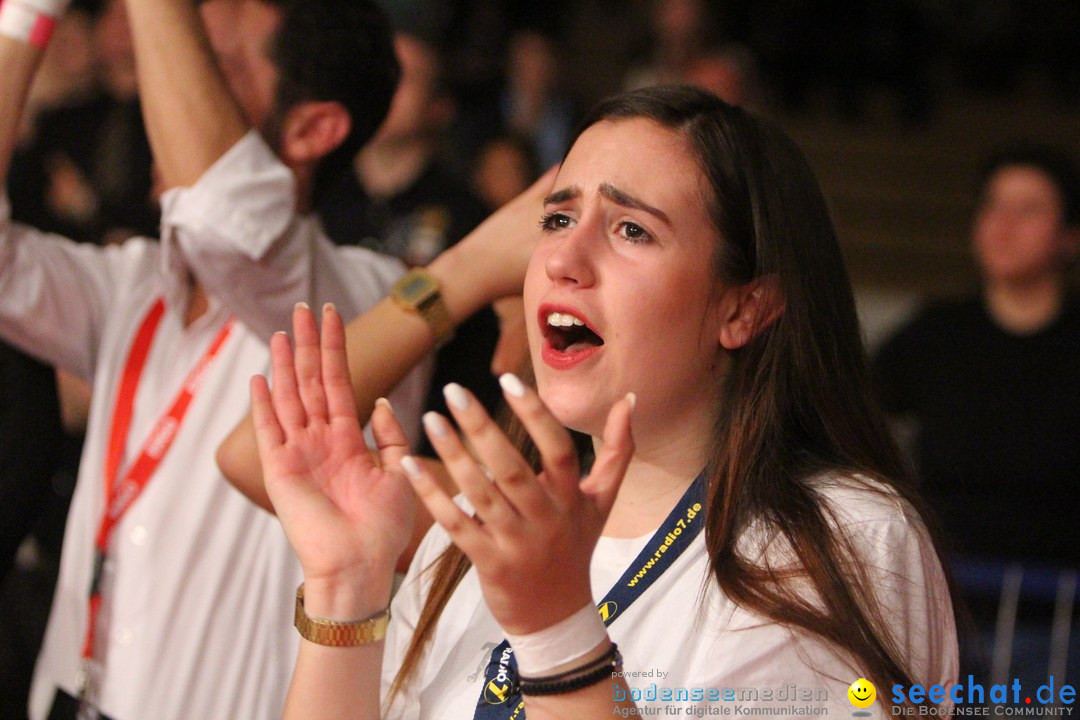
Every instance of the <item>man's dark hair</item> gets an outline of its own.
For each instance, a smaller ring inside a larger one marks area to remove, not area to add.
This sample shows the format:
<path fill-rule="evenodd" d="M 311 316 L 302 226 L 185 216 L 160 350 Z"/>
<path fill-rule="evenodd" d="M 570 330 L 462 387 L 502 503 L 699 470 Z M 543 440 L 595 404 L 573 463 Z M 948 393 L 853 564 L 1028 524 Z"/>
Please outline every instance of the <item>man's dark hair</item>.
<path fill-rule="evenodd" d="M 400 76 L 400 67 L 394 50 L 392 30 L 386 17 L 377 5 L 369 0 L 263 0 L 280 9 L 283 17 L 267 54 L 279 73 L 272 122 L 280 123 L 290 108 L 303 101 L 337 101 L 346 108 L 351 118 L 351 132 L 337 149 L 324 158 L 316 172 L 314 192 L 316 197 L 350 165 L 355 154 L 374 134 L 386 116 Z"/>
<path fill-rule="evenodd" d="M 1008 167 L 1025 167 L 1034 169 L 1046 175 L 1056 187 L 1062 199 L 1062 221 L 1065 226 L 1074 227 L 1080 225 L 1080 171 L 1073 157 L 1062 148 L 1030 141 L 1020 141 L 999 148 L 989 155 L 982 167 L 978 177 L 978 190 L 980 194 L 984 192 L 990 180 L 998 171 Z"/>

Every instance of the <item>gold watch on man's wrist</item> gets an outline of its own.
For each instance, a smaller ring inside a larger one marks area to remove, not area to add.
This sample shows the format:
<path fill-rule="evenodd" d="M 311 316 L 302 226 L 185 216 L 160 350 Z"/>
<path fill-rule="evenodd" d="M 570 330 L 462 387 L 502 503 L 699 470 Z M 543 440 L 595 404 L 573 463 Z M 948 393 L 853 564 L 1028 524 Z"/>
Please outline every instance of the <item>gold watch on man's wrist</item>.
<path fill-rule="evenodd" d="M 295 626 L 302 638 L 319 645 L 335 647 L 352 647 L 370 644 L 381 640 L 385 637 L 390 617 L 389 607 L 378 613 L 362 620 L 343 622 L 313 618 L 307 615 L 304 606 L 304 585 L 300 584 L 296 592 Z"/>
<path fill-rule="evenodd" d="M 427 271 L 421 268 L 414 268 L 401 277 L 392 287 L 391 296 L 397 304 L 405 310 L 419 314 L 430 326 L 435 336 L 437 348 L 443 346 L 453 337 L 454 329 L 448 310 L 442 296 L 438 281 Z"/>

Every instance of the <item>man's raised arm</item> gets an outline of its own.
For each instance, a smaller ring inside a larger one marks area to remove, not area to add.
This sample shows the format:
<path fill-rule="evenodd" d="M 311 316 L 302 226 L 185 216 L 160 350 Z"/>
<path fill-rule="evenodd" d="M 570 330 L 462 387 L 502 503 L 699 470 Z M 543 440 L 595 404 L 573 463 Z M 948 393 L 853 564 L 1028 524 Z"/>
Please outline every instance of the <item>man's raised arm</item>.
<path fill-rule="evenodd" d="M 166 187 L 190 187 L 231 147 L 242 138 L 249 128 L 216 62 L 194 0 L 126 0 L 135 48 L 140 94 L 144 117 L 155 160 Z M 238 2 L 219 2 L 216 11 L 229 12 L 238 8 Z"/>

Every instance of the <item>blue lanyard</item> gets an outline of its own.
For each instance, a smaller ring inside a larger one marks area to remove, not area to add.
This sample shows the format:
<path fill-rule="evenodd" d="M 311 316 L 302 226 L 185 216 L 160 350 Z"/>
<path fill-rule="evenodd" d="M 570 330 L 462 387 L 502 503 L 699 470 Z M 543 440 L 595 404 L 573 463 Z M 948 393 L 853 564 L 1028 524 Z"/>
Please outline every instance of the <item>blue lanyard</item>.
<path fill-rule="evenodd" d="M 705 480 L 704 473 L 698 475 L 660 527 L 599 604 L 598 611 L 605 625 L 609 626 L 669 568 L 699 534 L 705 524 L 698 519 L 703 510 Z M 508 641 L 504 639 L 492 652 L 485 673 L 484 683 L 473 720 L 519 720 L 525 717 L 524 703 L 517 686 L 518 674 L 516 660 Z"/>

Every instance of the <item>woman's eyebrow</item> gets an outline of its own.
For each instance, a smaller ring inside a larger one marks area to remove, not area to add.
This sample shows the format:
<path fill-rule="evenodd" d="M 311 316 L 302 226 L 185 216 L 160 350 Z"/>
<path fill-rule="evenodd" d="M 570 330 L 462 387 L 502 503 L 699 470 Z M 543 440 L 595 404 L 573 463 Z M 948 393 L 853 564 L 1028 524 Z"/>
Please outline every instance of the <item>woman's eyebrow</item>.
<path fill-rule="evenodd" d="M 672 223 L 666 213 L 620 190 L 610 183 L 601 183 L 599 190 L 600 194 L 619 205 L 643 211 L 656 217 L 670 227 Z M 555 192 L 547 196 L 544 200 L 545 205 L 556 204 L 580 197 L 582 193 L 580 187 L 575 185 Z"/>
<path fill-rule="evenodd" d="M 667 215 L 662 211 L 620 190 L 610 183 L 602 183 L 599 190 L 601 195 L 622 206 L 640 210 L 652 215 L 660 220 L 670 227 L 671 222 Z"/>
<path fill-rule="evenodd" d="M 555 192 L 544 198 L 544 205 L 561 203 L 581 196 L 581 188 L 575 185 Z"/>

